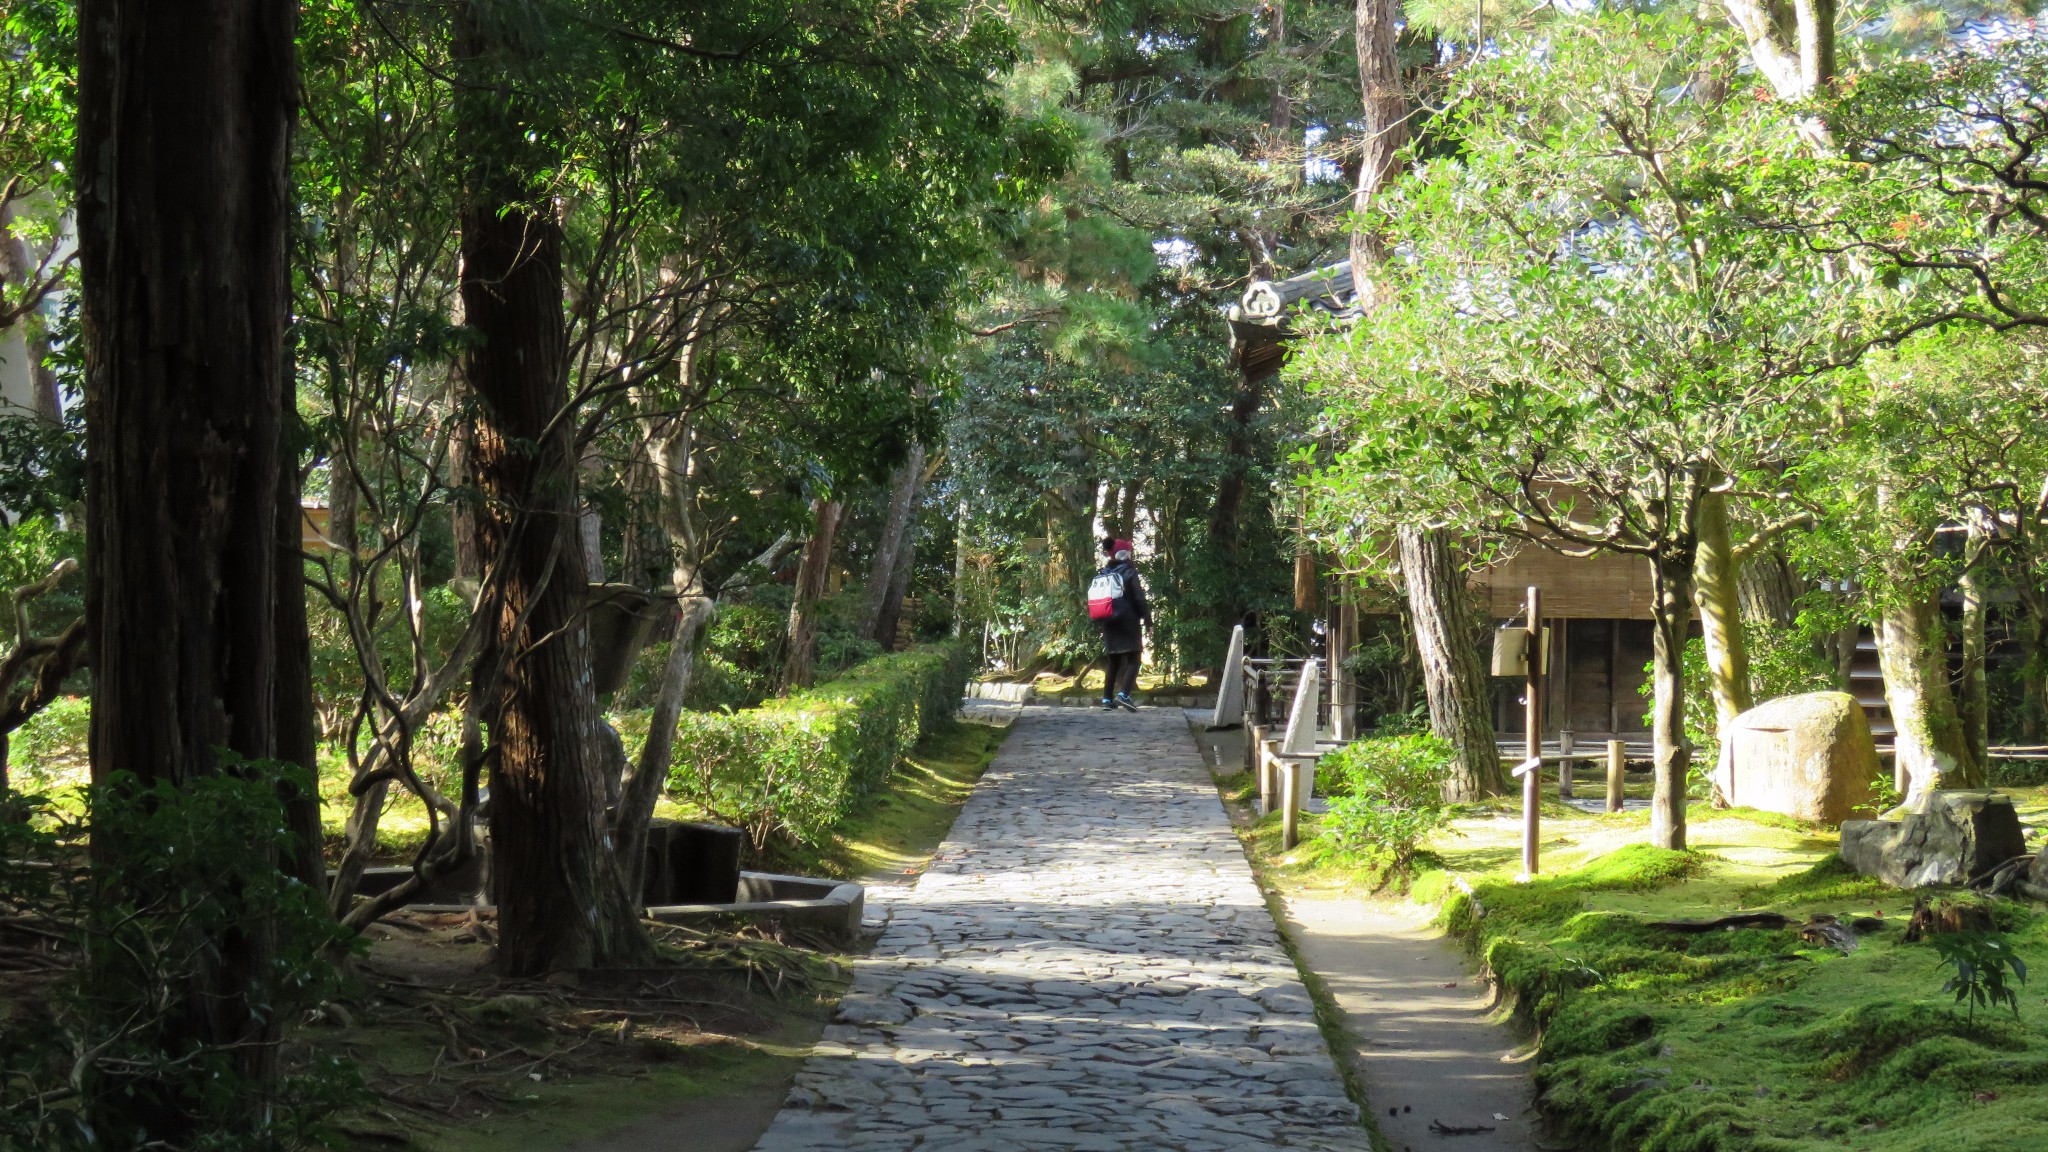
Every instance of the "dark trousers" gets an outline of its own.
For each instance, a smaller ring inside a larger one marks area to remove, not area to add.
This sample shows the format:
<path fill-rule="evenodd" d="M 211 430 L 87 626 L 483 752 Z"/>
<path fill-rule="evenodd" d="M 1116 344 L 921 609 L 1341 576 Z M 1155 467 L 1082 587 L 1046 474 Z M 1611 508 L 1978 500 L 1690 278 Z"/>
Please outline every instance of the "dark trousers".
<path fill-rule="evenodd" d="M 1105 655 L 1105 676 L 1104 699 L 1108 699 L 1119 693 L 1127 693 L 1135 690 L 1141 655 L 1137 652 L 1111 653 Z"/>

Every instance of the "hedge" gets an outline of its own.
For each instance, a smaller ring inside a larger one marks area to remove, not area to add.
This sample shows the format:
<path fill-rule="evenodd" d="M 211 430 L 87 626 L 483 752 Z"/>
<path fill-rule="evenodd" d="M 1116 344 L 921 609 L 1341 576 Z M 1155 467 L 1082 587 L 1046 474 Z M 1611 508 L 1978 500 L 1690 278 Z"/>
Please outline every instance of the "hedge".
<path fill-rule="evenodd" d="M 966 647 L 942 643 L 867 660 L 836 679 L 791 696 L 769 700 L 758 708 L 729 712 L 688 712 L 682 716 L 670 766 L 669 794 L 722 822 L 746 828 L 758 849 L 777 836 L 814 846 L 823 843 L 859 800 L 876 791 L 919 740 L 958 710 L 972 662 Z"/>

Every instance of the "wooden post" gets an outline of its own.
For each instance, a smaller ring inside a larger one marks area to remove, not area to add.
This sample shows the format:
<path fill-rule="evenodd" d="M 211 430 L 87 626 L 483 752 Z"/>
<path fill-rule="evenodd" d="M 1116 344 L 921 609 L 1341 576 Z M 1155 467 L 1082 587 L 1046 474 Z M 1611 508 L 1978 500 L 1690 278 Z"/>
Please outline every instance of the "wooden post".
<path fill-rule="evenodd" d="M 1292 757 L 1284 757 L 1275 759 L 1274 770 L 1281 776 L 1282 808 L 1282 850 L 1290 850 L 1297 845 L 1299 836 L 1299 816 L 1303 798 L 1300 794 L 1300 762 Z"/>
<path fill-rule="evenodd" d="M 1574 765 L 1575 733 L 1567 730 L 1560 732 L 1559 791 L 1560 800 L 1571 801 L 1574 797 Z"/>
<path fill-rule="evenodd" d="M 1540 591 L 1536 586 L 1528 586 L 1526 607 L 1529 635 L 1525 691 L 1525 717 L 1527 758 L 1537 763 L 1524 776 L 1524 814 L 1523 873 L 1533 877 L 1539 869 L 1540 804 L 1542 723 L 1541 697 L 1543 669 L 1541 600 Z"/>
<path fill-rule="evenodd" d="M 1259 815 L 1264 816 L 1274 809 L 1276 788 L 1273 776 L 1274 758 L 1266 752 L 1265 735 L 1266 729 L 1262 726 L 1256 730 L 1254 743 L 1259 801 Z"/>
<path fill-rule="evenodd" d="M 1623 741 L 1610 739 L 1607 743 L 1607 809 L 1610 813 L 1623 811 L 1625 805 L 1625 781 L 1626 761 Z"/>

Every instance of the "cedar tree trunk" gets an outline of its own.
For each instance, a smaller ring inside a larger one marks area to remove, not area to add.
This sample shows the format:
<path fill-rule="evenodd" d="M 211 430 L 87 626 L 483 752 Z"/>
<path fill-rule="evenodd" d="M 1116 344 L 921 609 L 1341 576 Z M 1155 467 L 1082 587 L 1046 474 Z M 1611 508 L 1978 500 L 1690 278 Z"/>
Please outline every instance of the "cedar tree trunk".
<path fill-rule="evenodd" d="M 906 539 L 900 550 L 895 569 L 877 624 L 878 637 L 887 651 L 897 649 L 902 616 L 902 610 L 915 567 L 917 548 L 916 539 Z"/>
<path fill-rule="evenodd" d="M 813 676 L 818 605 L 825 590 L 842 504 L 837 499 L 820 499 L 813 502 L 815 529 L 803 548 L 788 623 L 788 650 L 782 685 L 786 691 L 811 686 Z"/>
<path fill-rule="evenodd" d="M 1352 207 L 1361 220 L 1367 219 L 1378 191 L 1399 172 L 1399 153 L 1409 139 L 1408 119 L 1410 111 L 1396 51 L 1397 28 L 1403 18 L 1400 0 L 1357 0 L 1355 15 L 1355 43 L 1362 98 L 1361 163 Z M 1376 304 L 1380 294 L 1373 284 L 1384 259 L 1385 240 L 1371 228 L 1362 228 L 1351 235 L 1350 261 L 1354 285 L 1360 303 L 1368 308 Z"/>
<path fill-rule="evenodd" d="M 294 41 L 298 5 L 287 0 L 197 0 L 176 6 L 143 0 L 86 0 L 81 4 L 77 176 L 86 355 L 88 632 L 94 676 L 90 755 L 96 784 L 128 772 L 143 786 L 182 785 L 222 771 L 221 751 L 263 760 L 279 754 L 279 608 L 283 398 L 292 375 L 287 361 L 289 160 L 295 106 Z M 275 926 L 247 921 L 204 950 L 185 987 L 168 990 L 174 1010 L 169 1043 L 223 1047 L 245 1086 L 235 1104 L 252 1130 L 268 1111 L 280 1020 L 249 1001 L 250 990 L 267 982 Z M 191 1102 L 161 1093 L 152 1077 L 87 1074 L 85 1112 L 100 1132 L 182 1147 L 195 1129 Z M 132 890 L 117 895 L 145 906 L 177 900 L 126 870 Z M 145 848 L 98 836 L 93 855 L 109 864 Z"/>
<path fill-rule="evenodd" d="M 1398 530 L 1402 569 L 1430 710 L 1432 732 L 1456 750 L 1455 777 L 1446 784 L 1446 799 L 1461 801 L 1505 794 L 1507 788 L 1492 722 L 1490 683 L 1474 635 L 1464 573 L 1458 563 L 1447 530 L 1406 526 Z"/>
<path fill-rule="evenodd" d="M 498 582 L 484 609 L 495 617 L 479 655 L 473 690 L 484 700 L 491 741 L 489 822 L 492 839 L 492 879 L 499 920 L 498 967 L 511 977 L 644 961 L 652 950 L 618 872 L 603 821 L 608 777 L 617 768 L 605 757 L 583 610 L 588 596 L 578 524 L 577 464 L 567 393 L 560 226 L 544 196 L 539 205 L 522 166 L 526 133 L 522 91 L 508 72 L 518 55 L 490 34 L 467 5 L 458 9 L 454 56 L 470 86 L 457 97 L 457 145 L 470 164 L 460 212 L 461 296 L 468 327 L 477 339 L 464 353 L 461 374 L 477 402 L 467 461 L 480 501 L 473 517 L 477 560 Z"/>
<path fill-rule="evenodd" d="M 922 443 L 913 443 L 907 457 L 892 475 L 886 514 L 868 578 L 863 590 L 860 619 L 871 637 L 886 645 L 891 637 L 882 631 L 882 619 L 922 480 L 926 449 Z"/>

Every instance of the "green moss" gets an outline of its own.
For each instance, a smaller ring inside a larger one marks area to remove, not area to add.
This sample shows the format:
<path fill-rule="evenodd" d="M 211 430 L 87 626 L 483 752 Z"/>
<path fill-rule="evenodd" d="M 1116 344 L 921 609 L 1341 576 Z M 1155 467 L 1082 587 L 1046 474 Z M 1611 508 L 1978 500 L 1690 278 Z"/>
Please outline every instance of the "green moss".
<path fill-rule="evenodd" d="M 1807 849 L 1801 866 L 1786 868 L 1787 828 L 1716 812 L 1708 852 L 1673 852 L 1629 844 L 1591 857 L 1576 867 L 1521 883 L 1500 868 L 1468 876 L 1469 896 L 1443 871 L 1422 878 L 1416 894 L 1439 901 L 1439 920 L 1481 958 L 1540 1039 L 1538 1078 L 1544 1107 L 1560 1131 L 1590 1149 L 1636 1152 L 1809 1152 L 1846 1146 L 1870 1152 L 2036 1148 L 2048 1110 L 2048 1015 L 2031 994 L 2023 1020 L 1980 1015 L 1974 1025 L 1954 1009 L 1931 946 L 1903 943 L 1903 920 L 1913 898 L 1854 875 L 1834 856 Z M 1850 954 L 1804 942 L 1794 930 L 1753 928 L 1695 933 L 1652 927 L 1657 920 L 1706 920 L 1741 910 L 1772 910 L 1796 920 L 1824 911 L 1846 919 L 1880 913 L 1880 925 Z M 2048 929 L 2033 912 L 2001 901 L 1997 916 L 2022 957 L 2048 954 Z"/>

